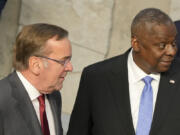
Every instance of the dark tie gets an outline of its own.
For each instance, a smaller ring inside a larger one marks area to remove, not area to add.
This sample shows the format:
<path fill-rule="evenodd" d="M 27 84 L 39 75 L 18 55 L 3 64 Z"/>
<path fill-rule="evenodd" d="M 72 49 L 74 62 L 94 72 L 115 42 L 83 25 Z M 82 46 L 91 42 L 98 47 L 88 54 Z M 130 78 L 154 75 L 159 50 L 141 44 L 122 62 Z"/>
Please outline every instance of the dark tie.
<path fill-rule="evenodd" d="M 153 93 L 151 85 L 151 82 L 153 78 L 149 77 L 151 76 L 146 76 L 146 77 L 142 79 L 144 81 L 145 85 L 141 95 L 141 99 L 139 109 L 138 122 L 137 124 L 136 135 L 149 135 L 150 130 L 151 126 L 152 119 L 153 113 Z"/>
<path fill-rule="evenodd" d="M 41 126 L 43 134 L 44 135 L 50 135 L 48 123 L 45 109 L 45 98 L 44 94 L 38 97 L 39 105 L 40 116 Z"/>

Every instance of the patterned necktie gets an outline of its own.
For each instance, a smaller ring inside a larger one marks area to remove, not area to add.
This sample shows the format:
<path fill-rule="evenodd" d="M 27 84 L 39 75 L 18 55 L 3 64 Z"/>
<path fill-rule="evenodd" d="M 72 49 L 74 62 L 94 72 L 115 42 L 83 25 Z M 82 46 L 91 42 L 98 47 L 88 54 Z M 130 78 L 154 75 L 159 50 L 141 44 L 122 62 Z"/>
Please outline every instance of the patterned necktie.
<path fill-rule="evenodd" d="M 50 135 L 48 123 L 45 109 L 45 98 L 44 94 L 38 97 L 39 105 L 40 114 L 41 126 L 43 134 L 44 135 Z"/>
<path fill-rule="evenodd" d="M 141 80 L 143 80 L 145 84 L 144 88 L 142 92 L 140 104 L 139 109 L 138 122 L 137 124 L 136 135 L 149 135 L 150 130 L 152 121 L 153 111 L 153 93 L 151 85 L 151 81 L 154 79 L 149 76 L 146 76 L 146 77 Z"/>

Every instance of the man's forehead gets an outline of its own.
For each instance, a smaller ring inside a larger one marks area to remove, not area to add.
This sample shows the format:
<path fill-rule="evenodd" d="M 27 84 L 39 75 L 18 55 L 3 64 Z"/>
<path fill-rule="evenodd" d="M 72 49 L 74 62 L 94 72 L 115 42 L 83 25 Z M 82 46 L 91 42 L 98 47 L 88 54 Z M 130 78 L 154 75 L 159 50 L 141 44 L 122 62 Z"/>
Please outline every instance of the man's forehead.
<path fill-rule="evenodd" d="M 175 25 L 172 23 L 167 25 L 165 24 L 161 24 L 155 23 L 145 22 L 147 23 L 143 23 L 145 24 L 141 26 L 140 27 L 137 31 L 137 34 L 140 36 L 161 36 L 159 37 L 163 36 L 161 37 L 168 36 L 172 36 L 170 37 L 174 36 L 175 37 L 177 33 Z"/>
<path fill-rule="evenodd" d="M 65 37 L 61 39 L 57 38 L 59 37 L 55 35 L 55 36 L 52 37 L 47 40 L 46 43 L 52 43 L 57 41 L 61 41 L 68 38 L 66 37 Z"/>
<path fill-rule="evenodd" d="M 175 38 L 177 34 L 177 31 L 175 25 L 171 24 L 169 25 L 156 25 L 152 27 L 152 33 L 156 34 L 156 36 L 158 36 L 159 38 L 163 37 L 161 38 L 168 37 L 174 37 Z"/>

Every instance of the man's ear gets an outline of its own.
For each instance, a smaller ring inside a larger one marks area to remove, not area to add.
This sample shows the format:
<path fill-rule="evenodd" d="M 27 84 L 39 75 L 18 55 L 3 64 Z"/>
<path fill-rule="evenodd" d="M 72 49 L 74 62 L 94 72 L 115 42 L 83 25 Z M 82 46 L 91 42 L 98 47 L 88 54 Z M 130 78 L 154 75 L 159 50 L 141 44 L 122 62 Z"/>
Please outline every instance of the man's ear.
<path fill-rule="evenodd" d="M 29 69 L 33 74 L 38 75 L 39 75 L 42 67 L 41 66 L 42 63 L 38 57 L 32 56 L 29 58 Z"/>
<path fill-rule="evenodd" d="M 131 43 L 132 47 L 135 52 L 139 52 L 140 50 L 140 45 L 138 39 L 136 37 L 132 37 L 131 39 Z"/>

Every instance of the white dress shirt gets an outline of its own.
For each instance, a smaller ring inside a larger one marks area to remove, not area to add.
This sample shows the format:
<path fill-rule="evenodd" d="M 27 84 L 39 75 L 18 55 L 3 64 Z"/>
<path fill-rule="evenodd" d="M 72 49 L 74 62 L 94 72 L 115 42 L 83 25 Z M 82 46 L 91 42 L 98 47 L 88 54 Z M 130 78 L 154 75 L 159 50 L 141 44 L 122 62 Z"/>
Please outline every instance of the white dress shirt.
<path fill-rule="evenodd" d="M 145 85 L 144 81 L 142 81 L 142 77 L 143 78 L 148 75 L 149 77 L 150 75 L 153 79 L 151 83 L 153 91 L 153 111 L 154 113 L 155 104 L 158 90 L 160 78 L 160 74 L 147 74 L 141 69 L 136 65 L 133 59 L 132 53 L 132 49 L 128 57 L 128 74 L 129 88 L 130 98 L 131 110 L 133 122 L 134 128 L 136 130 L 137 123 L 138 119 L 139 107 L 141 96 L 141 94 Z"/>
<path fill-rule="evenodd" d="M 37 115 L 37 117 L 40 123 L 41 123 L 40 120 L 39 104 L 38 97 L 41 95 L 37 89 L 23 76 L 20 72 L 16 71 L 18 76 L 25 88 L 31 100 L 34 107 L 35 111 Z M 55 133 L 55 129 L 54 120 L 51 108 L 48 100 L 46 96 L 45 97 L 45 106 L 47 117 L 49 127 L 50 135 L 56 135 Z"/>

